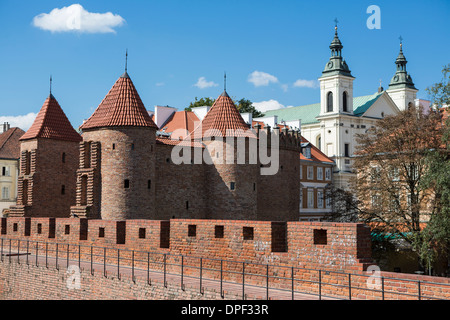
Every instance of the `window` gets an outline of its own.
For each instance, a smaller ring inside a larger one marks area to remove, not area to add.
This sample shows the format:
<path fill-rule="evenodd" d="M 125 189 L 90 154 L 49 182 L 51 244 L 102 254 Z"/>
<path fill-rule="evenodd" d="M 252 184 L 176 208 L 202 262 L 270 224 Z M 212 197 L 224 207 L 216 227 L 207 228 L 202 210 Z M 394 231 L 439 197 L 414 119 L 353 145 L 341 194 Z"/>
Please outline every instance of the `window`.
<path fill-rule="evenodd" d="M 145 239 L 146 237 L 146 228 L 139 228 L 139 239 Z"/>
<path fill-rule="evenodd" d="M 215 238 L 223 238 L 224 236 L 224 226 L 215 226 Z"/>
<path fill-rule="evenodd" d="M 125 179 L 124 182 L 124 188 L 127 189 L 130 187 L 130 183 L 128 179 Z"/>
<path fill-rule="evenodd" d="M 196 237 L 196 225 L 188 225 L 188 236 L 191 237 Z"/>
<path fill-rule="evenodd" d="M 65 195 L 65 185 L 62 185 L 61 188 L 61 195 Z"/>
<path fill-rule="evenodd" d="M 319 208 L 323 208 L 324 206 L 324 195 L 323 190 L 318 190 L 317 193 L 317 207 Z"/>
<path fill-rule="evenodd" d="M 131 150 L 134 150 L 135 146 L 133 142 L 131 145 Z"/>
<path fill-rule="evenodd" d="M 66 155 L 63 151 L 62 156 L 62 163 L 65 163 L 66 161 Z"/>
<path fill-rule="evenodd" d="M 189 201 L 186 201 L 185 206 L 187 211 L 189 208 Z"/>
<path fill-rule="evenodd" d="M 350 152 L 349 148 L 350 150 L 350 146 L 347 142 L 345 145 L 344 143 L 344 156 L 346 157 L 350 157 Z"/>
<path fill-rule="evenodd" d="M 331 168 L 325 168 L 325 180 L 331 180 Z"/>
<path fill-rule="evenodd" d="M 147 184 L 147 188 L 150 189 L 151 189 L 151 180 L 148 180 Z"/>
<path fill-rule="evenodd" d="M 2 176 L 10 176 L 10 170 L 9 166 L 6 166 L 2 167 Z"/>
<path fill-rule="evenodd" d="M 311 159 L 311 147 L 309 146 L 304 148 L 303 149 L 303 154 L 306 158 Z"/>
<path fill-rule="evenodd" d="M 319 150 L 321 150 L 321 135 L 318 135 L 316 139 L 316 145 Z"/>
<path fill-rule="evenodd" d="M 40 234 L 42 233 L 42 225 L 43 224 L 39 223 L 37 225 L 37 233 Z"/>
<path fill-rule="evenodd" d="M 65 225 L 65 233 L 66 235 L 70 234 L 70 225 Z"/>
<path fill-rule="evenodd" d="M 393 181 L 398 181 L 400 180 L 399 173 L 399 168 L 397 167 L 393 167 L 391 172 L 392 180 Z"/>
<path fill-rule="evenodd" d="M 327 97 L 327 112 L 332 112 L 333 110 L 333 94 L 332 92 L 328 92 Z"/>
<path fill-rule="evenodd" d="M 300 179 L 303 179 L 303 168 L 301 164 L 300 167 Z"/>
<path fill-rule="evenodd" d="M 323 169 L 322 167 L 318 167 L 317 170 L 317 179 L 319 180 L 323 180 Z"/>
<path fill-rule="evenodd" d="M 230 182 L 230 190 L 235 190 L 235 182 Z"/>
<path fill-rule="evenodd" d="M 308 189 L 307 192 L 307 202 L 308 208 L 314 208 L 314 189 Z"/>
<path fill-rule="evenodd" d="M 326 199 L 325 204 L 327 209 L 331 209 L 332 207 L 332 200 L 331 193 L 332 192 L 328 191 L 326 193 Z"/>
<path fill-rule="evenodd" d="M 253 186 L 253 191 L 256 191 L 256 184 L 254 181 Z"/>
<path fill-rule="evenodd" d="M 343 110 L 344 112 L 348 112 L 347 99 L 347 92 L 344 92 L 343 95 Z"/>
<path fill-rule="evenodd" d="M 303 197 L 303 190 L 304 189 L 300 188 L 300 192 L 299 205 L 300 210 L 302 209 Z"/>
<path fill-rule="evenodd" d="M 307 169 L 307 179 L 309 180 L 313 180 L 314 178 L 314 167 L 312 166 L 308 166 Z"/>
<path fill-rule="evenodd" d="M 317 245 L 326 245 L 327 243 L 327 230 L 321 229 L 314 229 L 313 232 L 314 244 Z"/>
<path fill-rule="evenodd" d="M 13 231 L 16 232 L 18 231 L 18 225 L 19 224 L 15 223 L 13 225 Z"/>
<path fill-rule="evenodd" d="M 252 227 L 243 227 L 243 240 L 253 240 L 254 238 L 254 228 Z"/>
<path fill-rule="evenodd" d="M 104 238 L 105 236 L 105 229 L 104 227 L 100 227 L 99 230 L 99 231 L 98 237 L 100 238 Z"/>
<path fill-rule="evenodd" d="M 9 187 L 3 187 L 2 190 L 2 199 L 6 200 L 9 199 L 10 196 Z"/>
<path fill-rule="evenodd" d="M 112 148 L 114 151 L 116 146 L 114 142 L 112 145 Z"/>

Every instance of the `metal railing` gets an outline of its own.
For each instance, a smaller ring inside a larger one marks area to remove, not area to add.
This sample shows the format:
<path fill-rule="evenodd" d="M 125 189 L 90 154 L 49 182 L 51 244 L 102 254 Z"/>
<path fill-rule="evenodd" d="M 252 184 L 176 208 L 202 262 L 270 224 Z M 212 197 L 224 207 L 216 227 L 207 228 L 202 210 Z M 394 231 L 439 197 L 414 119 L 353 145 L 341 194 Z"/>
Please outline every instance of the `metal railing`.
<path fill-rule="evenodd" d="M 221 259 L 117 248 L 113 248 L 76 244 L 2 238 L 0 240 L 1 262 L 34 264 L 39 267 L 54 267 L 59 270 L 63 266 L 77 265 L 81 272 L 89 271 L 92 275 L 96 272 L 102 272 L 106 278 L 108 273 L 116 274 L 119 279 L 124 275 L 128 275 L 135 283 L 137 278 L 146 280 L 148 285 L 152 285 L 152 281 L 161 282 L 167 288 L 169 281 L 173 286 L 178 282 L 183 291 L 187 284 L 191 287 L 198 287 L 199 293 L 203 294 L 206 287 L 219 290 L 223 299 L 227 293 L 245 300 L 249 295 L 267 299 L 349 299 L 381 299 L 448 299 L 450 295 L 450 283 L 443 283 L 379 276 L 361 273 L 349 273 L 336 271 Z"/>

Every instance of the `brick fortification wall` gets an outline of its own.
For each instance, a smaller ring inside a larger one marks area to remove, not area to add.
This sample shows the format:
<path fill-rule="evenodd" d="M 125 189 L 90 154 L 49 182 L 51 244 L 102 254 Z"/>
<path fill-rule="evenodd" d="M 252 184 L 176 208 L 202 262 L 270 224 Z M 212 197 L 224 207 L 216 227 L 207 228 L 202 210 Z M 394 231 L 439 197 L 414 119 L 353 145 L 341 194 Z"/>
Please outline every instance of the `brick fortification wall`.
<path fill-rule="evenodd" d="M 314 222 L 281 222 L 259 221 L 191 219 L 155 220 L 129 220 L 123 221 L 79 219 L 75 218 L 32 218 L 12 217 L 2 218 L 1 236 L 6 238 L 47 242 L 52 242 L 99 246 L 105 247 L 185 255 L 191 256 L 268 264 L 277 264 L 305 268 L 362 271 L 371 263 L 371 251 L 370 230 L 362 224 Z"/>
<path fill-rule="evenodd" d="M 270 287 L 291 290 L 291 275 L 296 278 L 295 291 L 300 292 L 317 292 L 318 270 L 322 270 L 322 295 L 348 297 L 349 292 L 346 286 L 351 275 L 352 289 L 350 293 L 352 298 L 367 299 L 381 299 L 381 292 L 367 291 L 368 274 L 364 271 L 372 263 L 369 228 L 361 224 L 305 222 L 281 222 L 259 221 L 179 219 L 161 221 L 155 220 L 136 220 L 114 221 L 67 218 L 1 218 L 1 237 L 4 256 L 0 265 L 0 298 L 5 299 L 221 299 L 222 295 L 217 288 L 205 286 L 204 294 L 200 293 L 198 285 L 189 284 L 182 288 L 179 279 L 169 282 L 166 289 L 162 281 L 162 258 L 167 258 L 167 272 L 180 275 L 181 254 L 184 258 L 184 277 L 199 276 L 199 261 L 202 257 L 203 278 L 219 280 L 217 270 L 224 269 L 223 281 L 238 283 L 238 291 L 227 291 L 225 299 L 242 299 L 240 281 L 243 261 L 248 275 L 245 280 L 246 285 L 265 286 L 266 267 L 270 266 Z M 400 280 L 384 280 L 385 299 L 416 299 L 419 292 L 424 296 L 450 299 L 450 280 L 432 277 L 381 272 L 384 277 L 394 277 Z M 84 265 L 81 275 L 82 290 L 71 290 L 67 288 L 66 247 L 70 249 L 71 264 L 77 264 L 80 258 Z M 55 250 L 58 246 L 60 271 L 53 266 L 45 268 L 44 251 L 55 262 Z M 25 263 L 25 256 L 6 256 L 9 246 L 23 253 L 28 250 L 31 254 L 30 263 Z M 159 272 L 159 278 L 152 278 L 152 285 L 147 284 L 145 276 L 149 261 L 154 263 L 150 269 Z M 132 281 L 129 274 L 132 258 L 134 267 L 141 270 L 143 274 Z M 89 271 L 89 264 L 93 253 L 99 263 L 93 275 Z M 417 280 L 447 284 L 447 287 L 438 287 L 424 283 L 418 289 Z M 265 293 L 250 292 L 248 298 L 265 298 Z M 34 263 L 34 253 L 38 248 L 41 259 L 38 265 Z M 103 275 L 103 253 L 106 253 L 107 274 Z M 116 268 L 119 248 L 120 250 L 120 279 Z M 284 299 L 290 299 L 289 291 Z M 37 247 L 35 241 L 41 241 Z M 27 250 L 27 239 L 30 244 Z"/>

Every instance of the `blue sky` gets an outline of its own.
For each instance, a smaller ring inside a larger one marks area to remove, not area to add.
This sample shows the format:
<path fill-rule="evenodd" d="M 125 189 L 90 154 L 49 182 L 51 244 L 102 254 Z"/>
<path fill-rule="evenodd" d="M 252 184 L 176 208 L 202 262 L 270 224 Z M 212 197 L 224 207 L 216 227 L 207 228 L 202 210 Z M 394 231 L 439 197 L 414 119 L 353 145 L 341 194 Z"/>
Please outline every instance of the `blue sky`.
<path fill-rule="evenodd" d="M 445 0 L 415 1 L 344 1 L 192 0 L 145 1 L 141 0 L 51 1 L 0 1 L 0 71 L 0 120 L 18 120 L 22 116 L 32 113 L 29 118 L 39 111 L 49 92 L 49 76 L 53 75 L 53 92 L 74 127 L 78 127 L 95 109 L 124 70 L 125 50 L 129 52 L 128 71 L 147 109 L 152 110 L 155 105 L 168 105 L 181 110 L 197 97 L 218 97 L 223 90 L 223 73 L 227 72 L 227 91 L 234 99 L 246 98 L 256 103 L 273 100 L 272 105 L 295 106 L 319 102 L 319 89 L 315 84 L 330 55 L 329 45 L 334 35 L 334 18 L 339 20 L 339 36 L 344 46 L 343 55 L 355 77 L 354 96 L 372 94 L 378 89 L 380 78 L 386 89 L 395 71 L 394 62 L 399 50 L 399 35 L 403 38 L 404 54 L 409 62 L 407 68 L 419 90 L 418 97 L 428 99 L 425 88 L 440 80 L 442 67 L 450 62 L 450 48 L 448 20 L 450 13 L 450 2 Z M 92 25 L 82 24 L 76 33 L 72 30 L 55 32 L 59 22 L 38 16 L 79 3 L 91 20 Z M 381 11 L 381 29 L 369 29 L 365 23 L 370 16 L 366 11 L 370 5 L 377 5 Z M 97 12 L 104 15 L 88 15 Z"/>

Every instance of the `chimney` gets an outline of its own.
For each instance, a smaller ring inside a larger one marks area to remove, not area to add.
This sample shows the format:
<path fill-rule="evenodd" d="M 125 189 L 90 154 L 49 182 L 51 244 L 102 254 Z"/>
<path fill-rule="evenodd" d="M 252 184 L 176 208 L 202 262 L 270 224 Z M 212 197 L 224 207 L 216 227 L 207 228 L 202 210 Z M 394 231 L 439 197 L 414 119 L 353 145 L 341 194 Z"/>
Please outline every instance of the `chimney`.
<path fill-rule="evenodd" d="M 3 132 L 5 132 L 9 130 L 10 128 L 10 124 L 8 122 L 4 122 L 3 127 Z"/>

